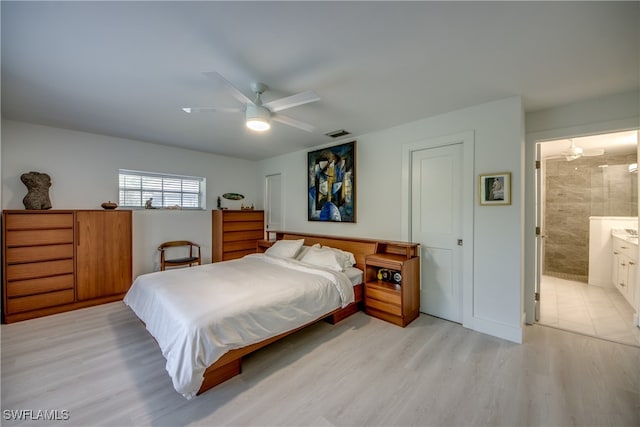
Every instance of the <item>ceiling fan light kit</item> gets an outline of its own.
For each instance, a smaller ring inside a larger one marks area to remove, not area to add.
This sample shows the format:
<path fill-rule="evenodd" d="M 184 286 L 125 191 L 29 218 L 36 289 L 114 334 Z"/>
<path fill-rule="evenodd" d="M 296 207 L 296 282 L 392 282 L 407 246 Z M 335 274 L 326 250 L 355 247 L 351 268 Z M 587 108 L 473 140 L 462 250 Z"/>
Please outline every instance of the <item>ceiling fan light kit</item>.
<path fill-rule="evenodd" d="M 260 105 L 256 105 L 248 104 L 246 108 L 246 127 L 252 130 L 260 132 L 265 131 L 270 129 L 270 112 L 264 107 Z"/>
<path fill-rule="evenodd" d="M 571 141 L 570 139 L 570 147 L 562 153 L 566 156 L 566 160 L 569 161 L 575 160 L 579 158 L 583 155 L 583 150 L 581 147 L 577 147 L 572 139 Z"/>
<path fill-rule="evenodd" d="M 183 107 L 182 110 L 186 113 L 196 113 L 219 112 L 230 113 L 241 112 L 245 112 L 245 123 L 248 129 L 260 132 L 266 131 L 271 128 L 271 119 L 278 122 L 309 132 L 315 132 L 315 127 L 311 125 L 277 113 L 283 110 L 318 101 L 320 98 L 315 92 L 309 91 L 300 93 L 268 102 L 263 105 L 261 98 L 261 94 L 265 92 L 268 88 L 265 84 L 257 82 L 250 85 L 255 95 L 255 100 L 253 101 L 217 72 L 206 72 L 205 75 L 210 78 L 222 83 L 226 88 L 239 102 L 243 104 L 244 108 L 213 107 Z"/>

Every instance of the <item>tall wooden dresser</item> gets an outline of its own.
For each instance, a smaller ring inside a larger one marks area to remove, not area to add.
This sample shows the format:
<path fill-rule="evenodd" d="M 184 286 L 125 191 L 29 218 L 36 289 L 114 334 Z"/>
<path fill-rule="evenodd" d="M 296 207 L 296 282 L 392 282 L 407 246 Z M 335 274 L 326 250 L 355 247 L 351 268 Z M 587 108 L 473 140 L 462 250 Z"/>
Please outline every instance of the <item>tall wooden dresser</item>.
<path fill-rule="evenodd" d="M 39 211 L 27 210 L 6 210 L 2 214 L 3 258 L 3 316 L 6 323 L 72 310 L 122 299 L 132 282 L 132 211 L 54 210 Z"/>
<path fill-rule="evenodd" d="M 212 224 L 213 262 L 224 261 L 240 258 L 250 253 L 255 253 L 257 241 L 264 238 L 264 211 L 260 210 L 212 210 Z"/>

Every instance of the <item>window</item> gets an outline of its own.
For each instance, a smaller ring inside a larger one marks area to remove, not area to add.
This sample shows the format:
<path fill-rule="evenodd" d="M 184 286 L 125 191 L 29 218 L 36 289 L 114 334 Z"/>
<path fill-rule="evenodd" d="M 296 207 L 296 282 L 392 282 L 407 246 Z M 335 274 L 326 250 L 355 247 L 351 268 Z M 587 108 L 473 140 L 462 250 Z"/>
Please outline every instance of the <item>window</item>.
<path fill-rule="evenodd" d="M 138 171 L 119 169 L 119 203 L 120 207 L 139 208 L 145 208 L 148 200 L 153 208 L 205 209 L 205 185 L 206 181 L 204 177 L 184 176 Z"/>

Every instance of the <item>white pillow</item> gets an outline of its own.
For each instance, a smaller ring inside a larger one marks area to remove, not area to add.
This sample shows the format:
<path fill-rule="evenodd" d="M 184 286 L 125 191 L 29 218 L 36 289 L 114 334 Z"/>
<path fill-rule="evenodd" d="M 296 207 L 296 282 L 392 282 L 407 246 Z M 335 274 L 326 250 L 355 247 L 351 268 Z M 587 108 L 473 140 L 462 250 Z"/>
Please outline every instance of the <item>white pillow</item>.
<path fill-rule="evenodd" d="M 343 270 L 355 266 L 356 262 L 354 255 L 350 252 L 339 249 L 326 246 L 323 246 L 324 249 L 329 249 L 333 251 L 336 255 L 336 259 L 340 264 L 342 266 Z"/>
<path fill-rule="evenodd" d="M 328 268 L 337 271 L 343 271 L 341 264 L 337 261 L 336 257 L 335 252 L 329 249 L 323 248 L 315 248 L 311 247 L 307 251 L 300 261 L 306 263 L 316 266 Z"/>
<path fill-rule="evenodd" d="M 312 246 L 303 245 L 296 256 L 297 261 L 298 260 L 301 260 L 309 249 L 310 247 L 319 248 L 321 247 L 321 245 L 317 243 Z"/>
<path fill-rule="evenodd" d="M 278 240 L 269 248 L 265 252 L 266 255 L 285 258 L 294 258 L 304 243 L 304 239 L 300 239 L 298 240 Z"/>

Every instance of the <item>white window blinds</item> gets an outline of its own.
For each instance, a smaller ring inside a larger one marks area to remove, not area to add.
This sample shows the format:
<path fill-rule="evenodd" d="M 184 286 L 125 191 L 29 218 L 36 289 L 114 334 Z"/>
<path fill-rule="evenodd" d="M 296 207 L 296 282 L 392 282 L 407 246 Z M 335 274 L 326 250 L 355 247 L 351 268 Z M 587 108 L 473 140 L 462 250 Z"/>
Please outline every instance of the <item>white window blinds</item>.
<path fill-rule="evenodd" d="M 139 208 L 145 208 L 149 201 L 151 208 L 205 209 L 205 177 L 185 176 L 139 171 L 119 169 L 119 203 L 120 207 Z"/>

